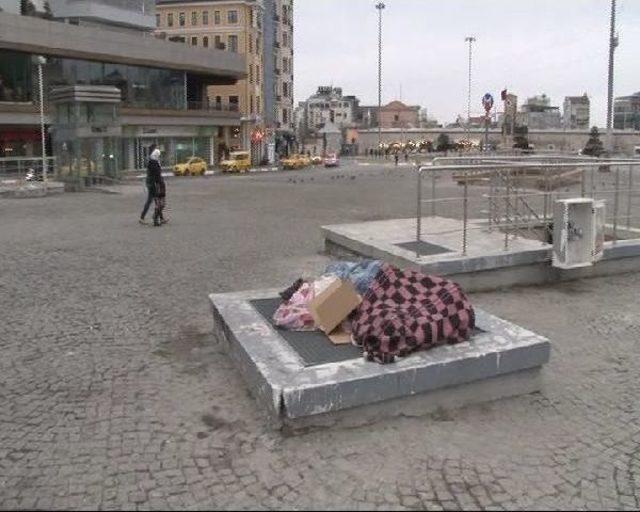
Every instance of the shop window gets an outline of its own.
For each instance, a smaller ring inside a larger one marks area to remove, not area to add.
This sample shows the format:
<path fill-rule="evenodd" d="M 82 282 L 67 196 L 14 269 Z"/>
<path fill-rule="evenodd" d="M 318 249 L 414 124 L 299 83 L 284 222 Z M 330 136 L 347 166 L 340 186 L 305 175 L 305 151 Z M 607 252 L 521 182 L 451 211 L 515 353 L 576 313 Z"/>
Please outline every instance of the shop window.
<path fill-rule="evenodd" d="M 32 101 L 32 77 L 30 56 L 23 54 L 10 52 L 0 51 L 0 102 L 28 102 Z"/>
<path fill-rule="evenodd" d="M 204 36 L 203 39 L 203 47 L 208 48 L 209 46 L 209 38 L 206 36 Z"/>
<path fill-rule="evenodd" d="M 227 19 L 229 24 L 237 24 L 238 22 L 238 11 L 236 10 L 229 10 L 228 13 Z"/>
<path fill-rule="evenodd" d="M 192 37 L 191 40 L 191 45 L 193 46 L 197 46 L 198 44 L 198 38 L 196 37 Z"/>

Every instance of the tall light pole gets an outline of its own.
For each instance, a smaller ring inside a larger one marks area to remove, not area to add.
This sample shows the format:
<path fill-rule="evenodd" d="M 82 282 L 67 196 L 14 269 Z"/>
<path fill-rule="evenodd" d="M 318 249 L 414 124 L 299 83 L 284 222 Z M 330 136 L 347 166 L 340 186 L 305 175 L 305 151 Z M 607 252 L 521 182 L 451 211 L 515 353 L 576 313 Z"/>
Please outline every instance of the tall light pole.
<path fill-rule="evenodd" d="M 607 114 L 607 149 L 610 154 L 613 149 L 613 130 L 612 126 L 613 110 L 613 96 L 614 74 L 614 58 L 615 48 L 618 46 L 619 42 L 618 38 L 615 32 L 616 0 L 612 0 L 611 3 L 610 28 L 609 49 L 608 83 Z"/>
<path fill-rule="evenodd" d="M 380 2 L 375 6 L 378 11 L 379 18 L 378 31 L 378 111 L 377 115 L 378 131 L 378 149 L 381 149 L 382 142 L 381 127 L 381 114 L 382 92 L 382 12 L 386 7 L 383 2 Z"/>
<path fill-rule="evenodd" d="M 472 65 L 472 43 L 476 42 L 476 38 L 472 36 L 465 37 L 465 42 L 469 43 L 468 71 L 468 102 L 467 115 L 468 113 L 467 120 L 467 129 L 469 130 L 470 126 L 471 96 L 471 87 Z"/>
<path fill-rule="evenodd" d="M 39 93 L 41 134 L 42 156 L 42 161 L 43 183 L 46 193 L 48 185 L 46 150 L 45 120 L 44 113 L 44 92 L 43 69 L 43 65 L 46 64 L 46 58 L 43 56 L 37 56 L 38 69 Z"/>

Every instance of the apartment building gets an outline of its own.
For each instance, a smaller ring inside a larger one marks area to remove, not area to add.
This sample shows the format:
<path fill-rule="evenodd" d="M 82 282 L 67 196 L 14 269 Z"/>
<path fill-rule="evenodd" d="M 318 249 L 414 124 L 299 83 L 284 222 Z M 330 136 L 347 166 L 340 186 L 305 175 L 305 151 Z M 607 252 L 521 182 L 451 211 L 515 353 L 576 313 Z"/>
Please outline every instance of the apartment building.
<path fill-rule="evenodd" d="M 590 128 L 590 99 L 586 93 L 581 96 L 571 96 L 565 97 L 563 108 L 563 124 L 565 129 L 578 129 L 585 130 Z"/>
<path fill-rule="evenodd" d="M 48 152 L 56 157 L 57 170 L 70 180 L 92 174 L 117 176 L 124 170 L 144 167 L 149 146 L 156 143 L 164 151 L 163 165 L 171 165 L 196 154 L 214 165 L 216 147 L 232 132 L 240 129 L 240 113 L 227 109 L 210 109 L 206 107 L 207 87 L 233 84 L 245 77 L 245 62 L 243 56 L 217 50 L 208 51 L 156 39 L 152 33 L 155 22 L 155 4 L 147 0 L 50 0 L 46 14 L 20 15 L 4 0 L 0 14 L 0 157 L 27 157 L 40 154 L 40 123 L 38 99 L 38 56 L 45 56 L 43 69 Z"/>
<path fill-rule="evenodd" d="M 294 126 L 294 51 L 293 44 L 294 30 L 293 11 L 294 5 L 293 0 L 264 0 L 265 10 L 265 22 L 264 67 L 265 75 L 264 79 L 265 87 L 265 118 L 270 139 L 279 155 L 287 154 L 292 150 L 296 140 Z"/>
<path fill-rule="evenodd" d="M 640 130 L 640 91 L 628 96 L 616 97 L 614 103 L 614 116 L 613 125 L 616 130 Z"/>
<path fill-rule="evenodd" d="M 241 127 L 232 134 L 229 147 L 219 146 L 218 151 L 219 155 L 226 151 L 242 149 L 251 151 L 254 163 L 259 163 L 266 154 L 265 106 L 264 51 L 264 25 L 265 13 L 263 0 L 157 0 L 157 34 L 171 40 L 184 42 L 189 46 L 215 50 L 221 50 L 242 55 L 246 60 L 246 78 L 232 85 L 208 87 L 208 105 L 215 109 L 227 108 L 241 113 Z"/>

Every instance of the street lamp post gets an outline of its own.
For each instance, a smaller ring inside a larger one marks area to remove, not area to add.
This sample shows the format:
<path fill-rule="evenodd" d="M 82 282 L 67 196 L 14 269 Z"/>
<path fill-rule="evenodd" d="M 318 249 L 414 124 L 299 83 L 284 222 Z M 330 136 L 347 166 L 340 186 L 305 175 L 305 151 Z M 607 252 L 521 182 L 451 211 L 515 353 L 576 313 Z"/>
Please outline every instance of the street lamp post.
<path fill-rule="evenodd" d="M 613 149 L 613 129 L 612 125 L 613 117 L 613 97 L 614 75 L 614 56 L 615 50 L 619 43 L 618 37 L 615 32 L 616 0 L 612 0 L 611 3 L 610 28 L 609 49 L 608 82 L 607 113 L 607 149 L 610 155 Z"/>
<path fill-rule="evenodd" d="M 43 184 L 46 192 L 48 185 L 46 150 L 45 118 L 44 113 L 44 93 L 43 70 L 43 65 L 46 64 L 46 58 L 43 56 L 38 56 L 37 60 L 38 66 L 39 94 L 39 102 L 41 133 L 42 157 Z"/>
<path fill-rule="evenodd" d="M 472 45 L 476 40 L 476 38 L 472 36 L 465 37 L 465 42 L 469 43 L 468 71 L 468 102 L 467 115 L 468 113 L 467 120 L 467 130 L 471 129 L 470 128 L 470 122 L 471 100 L 471 87 L 472 65 Z"/>
<path fill-rule="evenodd" d="M 382 145 L 381 124 L 381 114 L 382 92 L 382 12 L 386 7 L 383 2 L 380 2 L 375 6 L 378 11 L 379 18 L 378 31 L 378 117 L 377 121 L 378 125 L 378 149 L 380 150 Z"/>

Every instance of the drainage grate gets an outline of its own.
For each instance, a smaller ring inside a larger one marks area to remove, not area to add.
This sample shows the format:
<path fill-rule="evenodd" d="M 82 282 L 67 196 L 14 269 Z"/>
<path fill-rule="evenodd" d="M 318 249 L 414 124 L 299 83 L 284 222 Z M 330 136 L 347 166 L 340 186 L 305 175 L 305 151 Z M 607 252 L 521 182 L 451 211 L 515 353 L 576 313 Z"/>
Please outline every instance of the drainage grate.
<path fill-rule="evenodd" d="M 334 345 L 322 331 L 298 332 L 276 328 L 281 337 L 296 351 L 301 358 L 305 367 L 315 366 L 323 364 L 346 361 L 362 357 L 362 350 L 352 345 Z M 272 325 L 272 317 L 281 302 L 279 298 L 250 301 L 254 308 Z"/>
<path fill-rule="evenodd" d="M 352 345 L 334 345 L 324 333 L 320 331 L 297 332 L 280 329 L 274 326 L 280 335 L 296 352 L 302 360 L 305 367 L 310 367 L 325 364 L 352 360 L 362 357 L 362 350 Z M 249 301 L 252 305 L 264 318 L 267 322 L 273 326 L 272 317 L 282 301 L 278 298 L 264 299 Z M 487 332 L 477 326 L 471 337 Z"/>
<path fill-rule="evenodd" d="M 396 244 L 395 245 L 404 249 L 406 249 L 412 252 L 417 253 L 421 256 L 428 256 L 447 253 L 455 252 L 445 247 L 437 245 L 422 241 L 419 242 L 415 241 L 410 241 L 412 242 L 407 242 Z"/>

